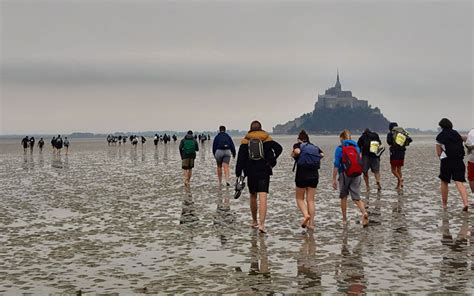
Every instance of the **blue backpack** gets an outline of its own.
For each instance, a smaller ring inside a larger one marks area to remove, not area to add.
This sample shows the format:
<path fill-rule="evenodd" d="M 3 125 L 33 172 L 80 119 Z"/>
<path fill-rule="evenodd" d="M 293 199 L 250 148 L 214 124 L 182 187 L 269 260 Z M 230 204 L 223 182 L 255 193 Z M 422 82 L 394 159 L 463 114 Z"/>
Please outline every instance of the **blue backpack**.
<path fill-rule="evenodd" d="M 320 167 L 321 156 L 319 147 L 316 146 L 310 143 L 302 143 L 300 146 L 300 150 L 301 152 L 297 160 L 297 165 L 301 167 L 303 167 L 311 169 L 319 169 Z"/>

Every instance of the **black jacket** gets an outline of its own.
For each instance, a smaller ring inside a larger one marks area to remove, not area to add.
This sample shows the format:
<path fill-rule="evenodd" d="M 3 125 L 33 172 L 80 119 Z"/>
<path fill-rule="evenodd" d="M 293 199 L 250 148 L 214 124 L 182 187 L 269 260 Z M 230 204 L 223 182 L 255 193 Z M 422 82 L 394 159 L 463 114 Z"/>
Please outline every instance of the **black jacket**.
<path fill-rule="evenodd" d="M 243 172 L 246 177 L 252 178 L 263 178 L 273 174 L 272 168 L 277 164 L 277 159 L 281 154 L 283 149 L 281 145 L 275 141 L 271 140 L 272 141 L 263 142 L 263 146 L 264 154 L 265 158 L 261 160 L 256 161 L 249 158 L 248 144 L 241 144 L 239 148 L 237 161 L 236 168 L 236 176 L 238 177 L 242 175 Z"/>

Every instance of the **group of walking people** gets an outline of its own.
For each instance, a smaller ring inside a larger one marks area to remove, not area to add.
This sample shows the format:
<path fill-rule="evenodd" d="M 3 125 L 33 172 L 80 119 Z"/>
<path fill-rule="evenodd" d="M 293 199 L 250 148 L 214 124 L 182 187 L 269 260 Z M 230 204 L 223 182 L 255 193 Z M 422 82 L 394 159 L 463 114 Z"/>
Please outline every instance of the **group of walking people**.
<path fill-rule="evenodd" d="M 70 143 L 67 137 L 65 137 L 63 141 L 61 135 L 56 136 L 58 137 L 53 137 L 51 140 L 51 144 L 53 151 L 54 154 L 59 156 L 61 152 L 61 151 L 64 147 L 66 155 L 68 154 L 69 146 L 70 148 Z M 21 141 L 21 145 L 24 149 L 24 153 L 26 153 L 29 147 L 31 153 L 33 152 L 35 144 L 35 139 L 32 135 L 31 137 L 25 136 Z M 39 152 L 42 153 L 43 149 L 45 143 L 43 138 L 41 137 L 37 144 L 38 149 L 39 147 Z"/>
<path fill-rule="evenodd" d="M 272 139 L 271 135 L 264 131 L 259 121 L 253 121 L 248 132 L 242 139 L 237 153 L 233 140 L 227 133 L 224 126 L 219 126 L 219 132 L 214 139 L 212 151 L 217 163 L 217 175 L 219 184 L 230 186 L 229 164 L 231 159 L 237 157 L 235 172 L 237 178 L 236 190 L 241 190 L 246 180 L 250 195 L 250 206 L 252 221 L 250 226 L 262 233 L 266 233 L 265 223 L 267 212 L 267 201 L 271 176 L 283 149 L 281 145 Z M 377 190 L 382 191 L 380 176 L 380 157 L 386 149 L 377 133 L 366 129 L 356 142 L 352 138 L 351 132 L 346 129 L 339 134 L 340 143 L 334 151 L 332 182 L 333 190 L 338 190 L 343 223 L 347 223 L 347 200 L 349 196 L 360 211 L 361 222 L 364 227 L 369 224 L 369 216 L 364 203 L 361 199 L 361 184 L 363 179 L 366 186 L 366 191 L 370 191 L 369 170 L 374 174 Z M 462 136 L 454 130 L 451 122 L 445 118 L 438 123 L 442 130 L 436 139 L 436 150 L 440 160 L 440 172 L 442 203 L 445 209 L 447 205 L 448 185 L 453 179 L 461 196 L 463 204 L 463 211 L 468 211 L 467 191 L 464 185 L 466 168 L 464 164 L 465 148 L 468 152 L 468 178 L 472 192 L 474 192 L 474 129 L 466 136 Z M 315 229 L 315 197 L 318 184 L 321 160 L 325 157 L 325 153 L 311 141 L 306 131 L 302 130 L 298 135 L 290 156 L 294 158 L 295 183 L 296 187 L 295 192 L 296 203 L 302 215 L 301 227 L 310 230 Z M 405 129 L 394 122 L 389 124 L 386 142 L 389 147 L 391 171 L 397 181 L 396 189 L 400 190 L 405 186 L 402 171 L 407 148 L 413 140 Z M 189 186 L 196 156 L 199 146 L 191 130 L 180 142 L 179 150 L 181 155 L 185 186 Z"/>
<path fill-rule="evenodd" d="M 30 137 L 26 136 L 21 140 L 21 144 L 24 150 L 24 154 L 25 152 L 26 154 L 29 147 L 31 153 L 33 153 L 34 147 L 36 142 L 34 137 L 32 136 Z M 37 144 L 38 147 L 40 151 L 40 153 L 42 152 L 44 145 L 44 141 L 41 137 Z"/>

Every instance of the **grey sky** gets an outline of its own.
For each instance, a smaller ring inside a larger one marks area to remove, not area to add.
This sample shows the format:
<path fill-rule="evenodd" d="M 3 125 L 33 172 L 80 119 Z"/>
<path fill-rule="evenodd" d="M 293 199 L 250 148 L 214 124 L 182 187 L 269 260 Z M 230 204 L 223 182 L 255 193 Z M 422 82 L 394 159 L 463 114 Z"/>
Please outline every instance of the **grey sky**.
<path fill-rule="evenodd" d="M 451 118 L 457 128 L 474 128 L 473 69 L 473 1 L 454 2 L 401 1 L 391 2 L 279 2 L 261 1 L 193 2 L 183 3 L 151 1 L 1 1 L 1 69 L 0 134 L 18 133 L 87 131 L 100 132 L 175 129 L 215 130 L 221 123 L 232 129 L 247 129 L 251 120 L 260 118 L 266 130 L 312 110 L 318 94 L 334 84 L 336 68 L 340 68 L 342 89 L 351 90 L 355 96 L 381 108 L 387 118 L 408 127 L 435 128 L 441 116 Z"/>

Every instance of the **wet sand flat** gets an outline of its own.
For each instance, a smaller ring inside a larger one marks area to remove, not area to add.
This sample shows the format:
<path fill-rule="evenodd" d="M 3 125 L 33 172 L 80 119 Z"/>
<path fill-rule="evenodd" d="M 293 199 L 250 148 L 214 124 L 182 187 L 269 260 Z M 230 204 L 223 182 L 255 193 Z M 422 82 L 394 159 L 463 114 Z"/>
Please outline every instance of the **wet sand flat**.
<path fill-rule="evenodd" d="M 382 158 L 382 193 L 377 193 L 374 185 L 371 192 L 363 195 L 370 214 L 369 228 L 361 228 L 357 208 L 350 202 L 347 226 L 342 226 L 338 195 L 331 187 L 332 160 L 337 137 L 311 137 L 327 153 L 321 168 L 316 200 L 316 230 L 304 234 L 299 226 L 301 215 L 295 204 L 293 162 L 289 156 L 295 136 L 275 137 L 285 147 L 271 181 L 267 220 L 268 235 L 260 235 L 249 227 L 250 219 L 247 188 L 238 200 L 233 200 L 233 188 L 218 186 L 210 141 L 200 145 L 190 190 L 184 189 L 177 143 L 159 144 L 157 149 L 150 140 L 143 149 L 139 144 L 136 152 L 128 142 L 125 146 L 108 146 L 105 140 L 89 139 L 73 140 L 69 155 L 55 158 L 48 144 L 40 155 L 36 147 L 33 154 L 24 155 L 19 141 L 0 139 L 0 294 L 64 294 L 76 292 L 106 294 L 114 293 L 127 294 L 154 293 L 164 294 L 207 293 L 249 294 L 262 293 L 307 294 L 322 293 L 391 293 L 428 294 L 434 292 L 474 293 L 474 239 L 472 213 L 462 213 L 462 204 L 454 186 L 450 186 L 449 210 L 442 211 L 438 177 L 439 163 L 434 154 L 434 137 L 416 137 L 408 149 L 404 169 L 405 187 L 402 193 L 395 190 L 396 182 L 390 171 L 387 149 Z"/>

